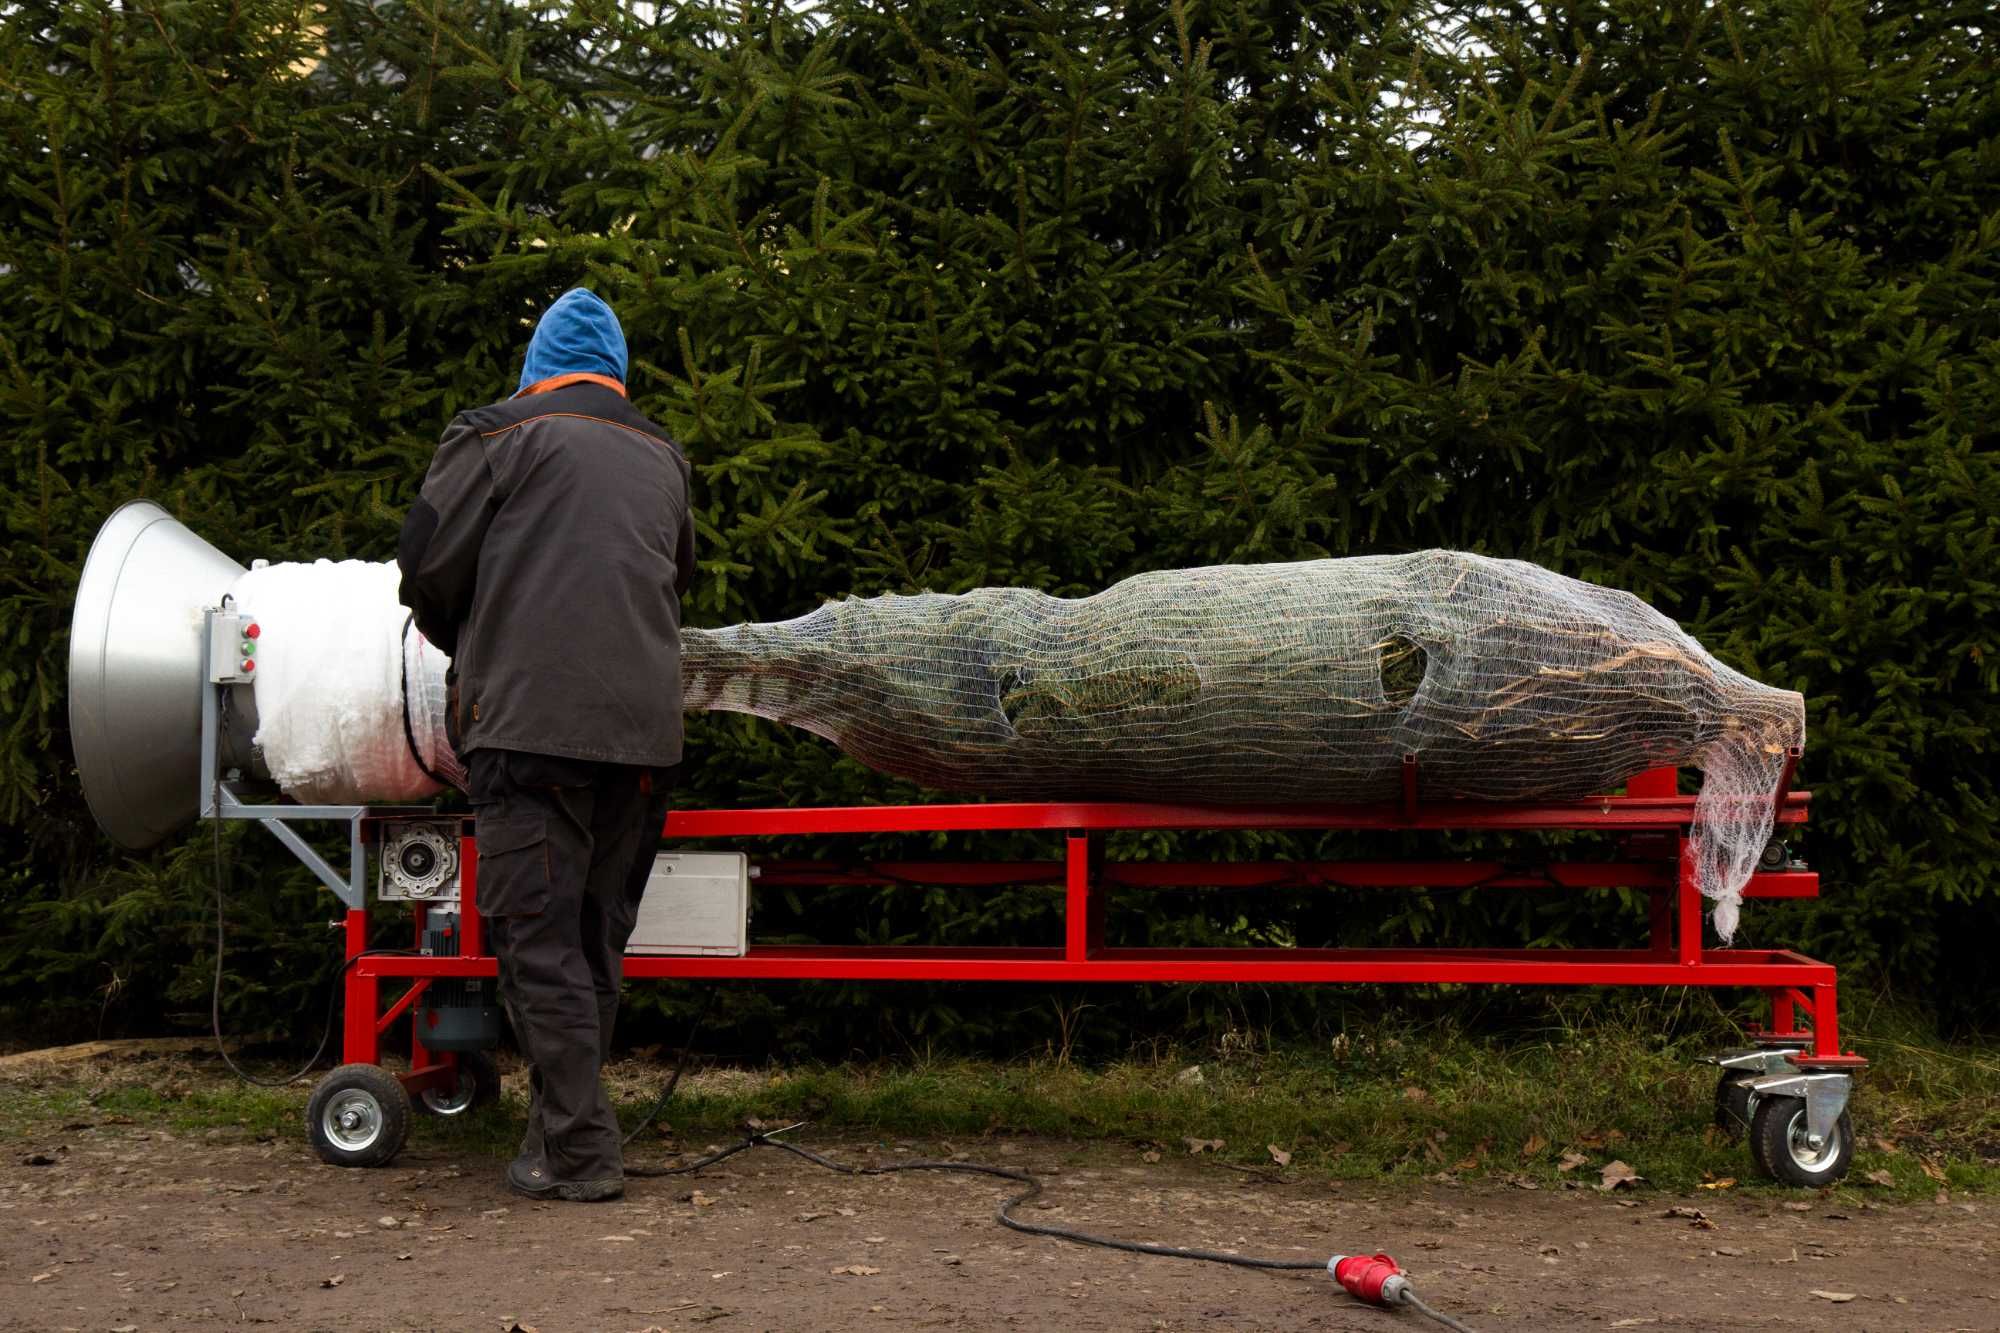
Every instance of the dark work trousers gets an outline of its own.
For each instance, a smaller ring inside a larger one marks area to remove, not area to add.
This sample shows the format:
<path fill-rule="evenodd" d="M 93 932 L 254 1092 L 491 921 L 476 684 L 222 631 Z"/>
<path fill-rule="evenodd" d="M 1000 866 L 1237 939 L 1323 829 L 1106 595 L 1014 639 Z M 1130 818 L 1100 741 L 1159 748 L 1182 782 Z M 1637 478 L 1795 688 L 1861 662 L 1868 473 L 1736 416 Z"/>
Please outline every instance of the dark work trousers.
<path fill-rule="evenodd" d="M 478 852 L 476 902 L 499 965 L 500 992 L 518 1042 L 531 1065 L 531 1103 L 521 1154 L 555 1181 L 592 1181 L 622 1177 L 621 1135 L 601 1079 L 618 1009 L 623 957 L 657 848 L 676 772 L 480 748 L 467 756 Z"/>

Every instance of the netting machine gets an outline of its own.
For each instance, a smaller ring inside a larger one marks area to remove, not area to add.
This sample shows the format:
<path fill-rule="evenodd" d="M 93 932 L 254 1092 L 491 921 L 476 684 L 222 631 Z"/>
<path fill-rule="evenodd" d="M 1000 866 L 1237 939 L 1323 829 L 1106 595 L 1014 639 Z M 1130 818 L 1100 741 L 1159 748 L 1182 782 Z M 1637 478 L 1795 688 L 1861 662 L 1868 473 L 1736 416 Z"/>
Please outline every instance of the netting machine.
<path fill-rule="evenodd" d="M 626 977 L 1071 982 L 1412 983 L 1750 987 L 1766 993 L 1771 1018 L 1747 1047 L 1718 1054 L 1717 1123 L 1746 1133 L 1756 1167 L 1785 1184 L 1820 1187 L 1846 1175 L 1855 1143 L 1848 1103 L 1860 1057 L 1841 1049 L 1835 968 L 1787 949 L 1708 949 L 1689 839 L 1696 798 L 1679 794 L 1675 769 L 1655 769 L 1633 777 L 1620 794 L 1515 803 L 1428 798 L 1416 756 L 1403 758 L 1400 799 L 1378 803 L 1242 806 L 1084 801 L 673 811 L 662 832 L 667 844 L 741 844 L 745 850 L 659 853 L 624 967 Z M 254 751 L 256 625 L 238 608 L 207 603 L 241 568 L 155 508 L 108 522 L 86 569 L 73 630 L 72 717 L 80 774 L 98 821 L 126 846 L 149 846 L 192 818 L 253 821 L 274 834 L 344 905 L 342 1064 L 319 1081 L 308 1107 L 309 1136 L 325 1162 L 356 1167 L 385 1164 L 403 1147 L 414 1111 L 459 1115 L 497 1095 L 497 960 L 484 949 L 471 819 L 425 806 L 296 803 L 277 794 Z M 1367 889 L 1640 890 L 1651 898 L 1649 939 L 1634 948 L 1127 948 L 1104 939 L 1109 895 L 1199 887 Z M 1061 940 L 1009 947 L 802 945 L 751 942 L 746 924 L 752 887 L 1060 885 L 1065 905 Z M 1198 863 L 1108 861 L 1105 839 L 1121 831 L 1257 830 L 1591 832 L 1616 849 L 1612 860 L 1379 860 Z M 809 862 L 760 855 L 760 839 L 1029 832 L 1060 839 L 1061 856 L 1037 861 Z M 1789 853 L 1785 839 L 1808 820 L 1809 793 L 1791 790 L 1792 750 L 1776 795 L 1774 834 L 1743 896 L 1775 899 L 1816 897 L 1819 877 Z M 391 950 L 369 946 L 369 897 L 410 909 L 410 942 Z M 298 830 L 315 822 L 346 826 L 345 869 L 330 864 Z M 412 1032 L 407 1070 L 382 1068 L 385 1037 L 407 1016 Z"/>

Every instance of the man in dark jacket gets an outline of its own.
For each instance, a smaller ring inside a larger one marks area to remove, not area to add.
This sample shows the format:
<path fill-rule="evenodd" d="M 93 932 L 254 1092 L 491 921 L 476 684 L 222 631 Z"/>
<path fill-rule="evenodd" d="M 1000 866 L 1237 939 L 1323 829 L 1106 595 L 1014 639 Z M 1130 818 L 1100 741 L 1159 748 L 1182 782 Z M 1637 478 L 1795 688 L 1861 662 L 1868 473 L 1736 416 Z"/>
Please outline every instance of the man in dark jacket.
<path fill-rule="evenodd" d="M 510 400 L 459 414 L 448 427 L 400 536 L 401 597 L 423 634 L 453 657 L 453 719 L 477 817 L 477 903 L 499 963 L 501 994 L 532 1072 L 529 1130 L 506 1176 L 513 1189 L 530 1196 L 575 1200 L 615 1199 L 623 1190 L 620 1132 L 600 1077 L 616 1017 L 624 953 L 658 840 L 683 741 L 679 628 L 694 561 L 688 464 L 663 431 L 631 407 L 625 395 L 626 343 L 616 316 L 600 298 L 579 288 L 565 293 L 543 315 L 530 342 L 518 392 Z"/>

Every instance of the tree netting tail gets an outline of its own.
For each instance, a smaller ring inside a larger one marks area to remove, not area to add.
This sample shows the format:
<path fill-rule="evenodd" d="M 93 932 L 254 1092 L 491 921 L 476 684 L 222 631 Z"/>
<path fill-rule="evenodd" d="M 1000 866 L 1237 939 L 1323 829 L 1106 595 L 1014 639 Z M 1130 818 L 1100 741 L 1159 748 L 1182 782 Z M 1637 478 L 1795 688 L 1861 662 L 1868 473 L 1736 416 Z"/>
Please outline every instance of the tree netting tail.
<path fill-rule="evenodd" d="M 1500 801 L 1574 797 L 1613 789 L 1648 767 L 1697 766 L 1704 774 L 1693 837 L 1696 872 L 1724 940 L 1734 934 L 1741 889 L 1772 831 L 1772 804 L 1788 748 L 1804 742 L 1803 697 L 1760 685 L 1718 662 L 1671 621 L 1631 595 L 1560 576 L 1531 564 L 1440 550 L 1408 555 L 1157 572 L 1132 577 L 1092 597 L 1067 600 L 1020 588 L 840 600 L 792 621 L 684 631 L 685 706 L 753 713 L 822 735 L 865 764 L 942 790 L 1007 799 L 1120 799 L 1239 803 L 1388 800 L 1398 792 L 1403 755 L 1417 755 L 1428 795 Z"/>

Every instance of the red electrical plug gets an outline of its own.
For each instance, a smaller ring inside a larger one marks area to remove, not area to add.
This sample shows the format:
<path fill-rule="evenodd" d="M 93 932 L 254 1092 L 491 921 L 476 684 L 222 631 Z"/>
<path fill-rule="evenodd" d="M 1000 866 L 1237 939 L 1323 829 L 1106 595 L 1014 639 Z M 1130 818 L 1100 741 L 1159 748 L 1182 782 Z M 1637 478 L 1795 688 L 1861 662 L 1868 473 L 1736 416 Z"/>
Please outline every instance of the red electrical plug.
<path fill-rule="evenodd" d="M 1405 1303 L 1410 1292 L 1410 1284 L 1397 1263 L 1387 1253 L 1378 1253 L 1372 1256 L 1332 1256 L 1326 1265 L 1330 1276 L 1354 1297 L 1367 1303 L 1391 1307 Z"/>

